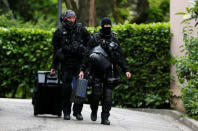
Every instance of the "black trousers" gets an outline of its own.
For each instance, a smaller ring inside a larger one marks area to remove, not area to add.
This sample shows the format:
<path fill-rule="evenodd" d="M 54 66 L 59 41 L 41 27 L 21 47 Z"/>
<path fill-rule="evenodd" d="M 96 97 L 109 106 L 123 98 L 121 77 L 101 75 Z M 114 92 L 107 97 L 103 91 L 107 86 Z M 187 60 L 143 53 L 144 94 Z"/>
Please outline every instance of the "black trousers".
<path fill-rule="evenodd" d="M 109 115 L 110 117 L 110 112 L 112 105 L 112 87 L 108 86 L 109 85 L 105 83 L 101 83 L 101 82 L 96 80 L 92 86 L 92 93 L 90 106 L 93 113 L 97 113 L 98 108 L 100 99 L 102 103 L 102 110 L 101 115 L 102 119 L 108 119 Z"/>
<path fill-rule="evenodd" d="M 71 67 L 64 67 L 64 70 L 62 70 L 62 79 L 63 85 L 62 100 L 63 106 L 62 111 L 63 109 L 64 114 L 69 114 L 71 113 L 71 109 L 72 103 L 70 100 L 72 92 L 72 88 L 71 84 L 73 79 L 73 76 L 77 76 L 75 77 L 77 78 L 79 72 L 79 68 L 74 66 L 73 67 L 69 66 Z M 74 103 L 73 108 L 73 113 L 76 114 L 80 114 L 82 110 L 83 106 L 83 104 L 78 104 Z"/>

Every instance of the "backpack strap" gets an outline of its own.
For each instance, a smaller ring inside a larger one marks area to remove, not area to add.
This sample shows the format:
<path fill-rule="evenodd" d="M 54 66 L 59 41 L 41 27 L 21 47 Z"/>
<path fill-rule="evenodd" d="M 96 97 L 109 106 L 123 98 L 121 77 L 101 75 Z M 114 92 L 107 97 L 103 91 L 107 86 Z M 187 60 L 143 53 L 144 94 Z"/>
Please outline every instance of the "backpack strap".
<path fill-rule="evenodd" d="M 95 33 L 93 36 L 93 37 L 96 42 L 96 43 L 100 43 L 100 37 L 99 33 Z"/>
<path fill-rule="evenodd" d="M 80 33 L 81 29 L 85 26 L 81 23 L 77 23 L 77 25 L 76 32 L 79 33 Z"/>

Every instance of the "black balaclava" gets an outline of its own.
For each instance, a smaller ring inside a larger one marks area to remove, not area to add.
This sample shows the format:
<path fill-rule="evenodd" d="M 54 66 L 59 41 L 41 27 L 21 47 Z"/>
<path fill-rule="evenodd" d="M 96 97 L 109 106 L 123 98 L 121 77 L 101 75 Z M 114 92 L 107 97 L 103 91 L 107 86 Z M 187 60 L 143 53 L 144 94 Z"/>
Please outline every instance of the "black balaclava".
<path fill-rule="evenodd" d="M 60 20 L 63 26 L 64 27 L 69 29 L 73 29 L 75 27 L 76 23 L 76 21 L 74 22 L 67 20 L 68 17 L 75 16 L 76 18 L 76 16 L 75 12 L 71 10 L 68 10 L 60 16 Z"/>
<path fill-rule="evenodd" d="M 108 17 L 104 17 L 101 22 L 101 28 L 102 26 L 101 31 L 102 35 L 106 36 L 110 36 L 111 34 L 111 27 L 104 27 L 104 25 L 108 25 L 108 24 L 112 25 L 111 21 Z"/>

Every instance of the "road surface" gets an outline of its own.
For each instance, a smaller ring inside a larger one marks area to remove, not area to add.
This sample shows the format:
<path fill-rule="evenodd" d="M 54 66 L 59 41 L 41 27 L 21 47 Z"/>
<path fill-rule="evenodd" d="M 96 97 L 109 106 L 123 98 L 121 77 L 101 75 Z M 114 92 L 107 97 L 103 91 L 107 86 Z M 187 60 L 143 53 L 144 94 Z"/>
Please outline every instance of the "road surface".
<path fill-rule="evenodd" d="M 33 114 L 33 107 L 30 100 L 25 99 L 12 99 L 0 98 L 0 131 L 192 131 L 191 129 L 182 124 L 168 116 L 151 113 L 142 112 L 133 110 L 124 109 L 116 108 L 112 108 L 111 115 L 109 119 L 111 123 L 111 126 L 105 125 L 100 124 L 101 120 L 100 118 L 101 106 L 99 109 L 98 117 L 96 122 L 91 121 L 90 116 L 90 109 L 89 105 L 85 105 L 82 112 L 84 119 L 83 121 L 79 121 L 71 115 L 71 120 L 63 120 L 63 117 L 59 118 L 55 116 L 51 115 L 44 115 L 35 117 Z"/>

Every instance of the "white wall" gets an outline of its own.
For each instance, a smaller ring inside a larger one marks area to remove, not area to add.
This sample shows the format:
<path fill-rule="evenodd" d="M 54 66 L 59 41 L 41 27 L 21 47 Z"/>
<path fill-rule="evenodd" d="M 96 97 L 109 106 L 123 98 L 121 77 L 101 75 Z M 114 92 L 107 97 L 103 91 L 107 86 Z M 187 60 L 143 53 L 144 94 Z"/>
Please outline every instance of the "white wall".
<path fill-rule="evenodd" d="M 181 53 L 180 52 L 180 46 L 183 45 L 183 38 L 182 33 L 183 25 L 181 23 L 182 19 L 183 21 L 183 16 L 177 15 L 174 13 L 182 12 L 186 11 L 185 10 L 186 5 L 188 0 L 170 0 L 170 29 L 173 36 L 171 40 L 171 52 L 172 56 L 185 55 Z M 176 105 L 172 105 L 172 107 L 176 107 L 179 111 L 183 112 L 184 110 L 183 104 L 182 103 L 180 99 L 178 99 L 178 95 L 179 97 L 181 93 L 179 88 L 177 88 L 178 86 L 176 71 L 176 69 L 175 65 L 171 65 L 171 76 L 173 76 L 175 80 L 176 81 L 171 81 L 171 91 L 173 92 L 174 98 L 173 96 L 173 101 L 174 101 Z"/>
<path fill-rule="evenodd" d="M 171 40 L 171 53 L 174 57 L 177 56 L 181 56 L 185 54 L 183 53 L 182 52 L 181 54 L 180 49 L 181 51 L 180 46 L 184 44 L 183 39 L 182 31 L 184 26 L 184 24 L 181 24 L 182 20 L 183 20 L 183 16 L 181 15 L 176 15 L 176 13 L 181 12 L 185 12 L 185 8 L 190 5 L 190 1 L 194 1 L 192 0 L 170 0 L 170 29 L 173 36 Z M 182 102 L 182 101 L 177 97 L 181 95 L 181 92 L 179 88 L 177 88 L 179 84 L 178 81 L 176 73 L 176 69 L 174 65 L 172 65 L 171 68 L 171 75 L 174 76 L 175 80 L 176 81 L 171 81 L 171 91 L 172 91 L 174 95 L 173 100 L 176 104 L 171 106 L 174 107 L 178 109 L 179 111 L 184 112 L 185 109 L 184 108 Z M 192 25 L 194 25 L 194 22 L 192 22 Z"/>

